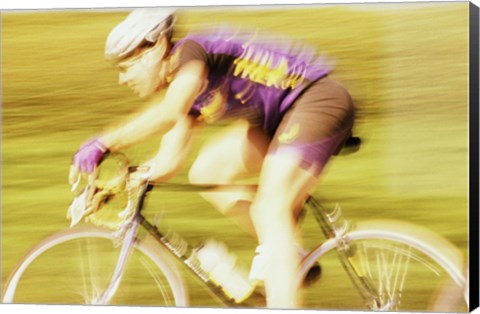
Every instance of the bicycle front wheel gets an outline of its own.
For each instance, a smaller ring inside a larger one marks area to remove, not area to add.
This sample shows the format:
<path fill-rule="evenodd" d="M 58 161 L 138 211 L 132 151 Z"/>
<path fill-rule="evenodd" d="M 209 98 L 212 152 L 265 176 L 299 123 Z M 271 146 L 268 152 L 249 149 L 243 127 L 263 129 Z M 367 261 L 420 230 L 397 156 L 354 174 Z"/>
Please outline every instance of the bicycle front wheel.
<path fill-rule="evenodd" d="M 388 311 L 422 311 L 465 312 L 469 308 L 464 299 L 465 285 L 465 278 L 462 272 L 463 266 L 462 254 L 446 240 L 422 227 L 402 222 L 392 221 L 369 221 L 361 224 L 341 238 L 329 240 L 317 247 L 303 260 L 300 271 L 299 280 L 303 279 L 310 268 L 320 259 L 322 267 L 322 276 L 319 281 L 303 289 L 302 294 L 304 306 L 308 308 L 327 309 L 344 309 L 353 310 L 366 309 Z M 340 266 L 339 257 L 352 270 L 346 273 Z M 358 281 L 354 284 L 348 273 Z"/>
<path fill-rule="evenodd" d="M 85 227 L 57 233 L 47 238 L 34 247 L 17 265 L 7 282 L 4 290 L 3 303 L 76 304 L 97 304 L 102 294 L 109 285 L 118 259 L 121 246 L 114 246 L 112 232 L 103 228 L 91 227 Z M 186 306 L 188 302 L 186 289 L 182 279 L 168 258 L 164 249 L 146 241 L 136 241 L 120 283 L 113 297 L 109 299 L 108 304 L 124 305 Z"/>

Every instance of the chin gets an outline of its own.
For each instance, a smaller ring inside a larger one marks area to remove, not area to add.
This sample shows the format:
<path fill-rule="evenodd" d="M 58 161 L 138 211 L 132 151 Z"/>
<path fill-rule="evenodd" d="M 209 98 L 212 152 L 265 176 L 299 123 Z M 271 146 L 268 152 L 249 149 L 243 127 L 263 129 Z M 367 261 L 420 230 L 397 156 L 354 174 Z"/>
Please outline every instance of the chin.
<path fill-rule="evenodd" d="M 138 90 L 133 90 L 133 93 L 139 97 L 139 98 L 144 99 L 150 97 L 153 93 L 152 91 L 148 90 L 140 90 L 136 89 Z"/>
<path fill-rule="evenodd" d="M 150 98 L 155 94 L 156 94 L 156 93 L 155 89 L 154 91 L 150 91 L 143 93 L 137 93 L 137 94 L 141 99 L 146 100 Z"/>
<path fill-rule="evenodd" d="M 136 90 L 132 91 L 140 98 L 143 99 L 147 99 L 156 94 L 163 89 L 166 85 L 167 84 L 159 84 L 154 86 L 157 86 L 142 90 Z"/>

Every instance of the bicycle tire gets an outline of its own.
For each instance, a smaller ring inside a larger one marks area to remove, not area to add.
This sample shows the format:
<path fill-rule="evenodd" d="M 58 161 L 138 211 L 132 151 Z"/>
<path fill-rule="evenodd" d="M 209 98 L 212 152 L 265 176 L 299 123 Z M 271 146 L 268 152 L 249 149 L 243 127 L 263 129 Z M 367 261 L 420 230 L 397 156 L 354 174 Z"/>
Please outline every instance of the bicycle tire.
<path fill-rule="evenodd" d="M 463 272 L 464 267 L 462 254 L 450 242 L 425 228 L 404 222 L 383 220 L 373 220 L 358 224 L 355 229 L 346 233 L 343 237 L 330 239 L 314 248 L 301 262 L 298 280 L 299 284 L 305 277 L 309 269 L 320 259 L 322 266 L 322 279 L 302 290 L 301 296 L 305 307 L 309 308 L 358 310 L 362 309 L 396 311 L 400 310 L 420 311 L 463 312 L 468 311 L 468 304 L 464 297 L 466 282 Z M 365 301 L 356 293 L 346 288 L 355 287 L 343 269 L 326 279 L 329 267 L 338 262 L 338 254 L 327 254 L 336 251 L 340 248 L 352 248 L 350 257 L 358 271 L 371 283 L 378 294 L 383 296 L 381 302 Z M 337 288 L 339 293 L 332 294 Z"/>
<path fill-rule="evenodd" d="M 92 226 L 87 226 L 59 232 L 47 237 L 30 250 L 17 264 L 6 283 L 2 299 L 4 303 L 78 304 L 96 304 L 101 290 L 106 288 L 111 278 L 120 248 L 113 245 L 113 236 L 111 230 Z M 148 236 L 140 241 L 135 241 L 134 248 L 129 258 L 134 258 L 127 263 L 127 270 L 122 279 L 120 286 L 108 304 L 125 305 L 188 306 L 188 292 L 182 278 L 164 248 Z"/>

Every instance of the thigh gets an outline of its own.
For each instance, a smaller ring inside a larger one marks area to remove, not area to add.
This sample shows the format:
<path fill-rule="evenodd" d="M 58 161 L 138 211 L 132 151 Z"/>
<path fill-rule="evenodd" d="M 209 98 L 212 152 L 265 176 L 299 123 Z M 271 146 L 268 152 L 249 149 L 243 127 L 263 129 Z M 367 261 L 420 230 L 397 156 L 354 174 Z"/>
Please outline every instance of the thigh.
<path fill-rule="evenodd" d="M 329 77 L 325 77 L 314 83 L 296 100 L 294 104 L 284 116 L 273 138 L 268 155 L 293 155 L 300 160 L 300 166 L 317 176 L 319 175 L 332 155 L 337 153 L 346 139 L 351 136 L 354 118 L 354 108 L 352 100 L 345 88 Z"/>
<path fill-rule="evenodd" d="M 255 174 L 257 174 L 260 170 L 269 145 L 270 139 L 263 130 L 256 128 L 252 128 L 246 120 L 236 120 L 227 127 L 216 134 L 202 147 L 197 158 L 192 166 L 190 173 L 190 177 L 198 178 L 193 181 L 210 181 L 205 183 L 228 183 L 232 180 Z"/>

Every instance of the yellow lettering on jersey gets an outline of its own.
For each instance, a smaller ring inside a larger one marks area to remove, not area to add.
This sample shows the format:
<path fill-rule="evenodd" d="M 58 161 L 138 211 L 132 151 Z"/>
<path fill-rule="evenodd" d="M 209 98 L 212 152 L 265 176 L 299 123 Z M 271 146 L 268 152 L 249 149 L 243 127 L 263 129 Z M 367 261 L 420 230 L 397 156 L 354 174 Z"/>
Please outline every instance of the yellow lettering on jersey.
<path fill-rule="evenodd" d="M 283 57 L 275 68 L 270 70 L 268 74 L 267 82 L 267 86 L 271 86 L 274 85 L 278 87 L 282 88 L 281 82 L 285 80 L 287 75 L 288 67 L 288 60 L 284 57 Z"/>
<path fill-rule="evenodd" d="M 299 65 L 289 72 L 289 63 L 287 57 L 281 57 L 277 64 L 273 67 L 274 54 L 267 51 L 255 51 L 254 47 L 246 46 L 244 51 L 241 56 L 234 61 L 235 66 L 233 75 L 243 78 L 247 78 L 252 81 L 269 87 L 274 86 L 283 89 L 293 89 L 302 83 L 305 78 L 306 70 L 306 66 Z"/>

